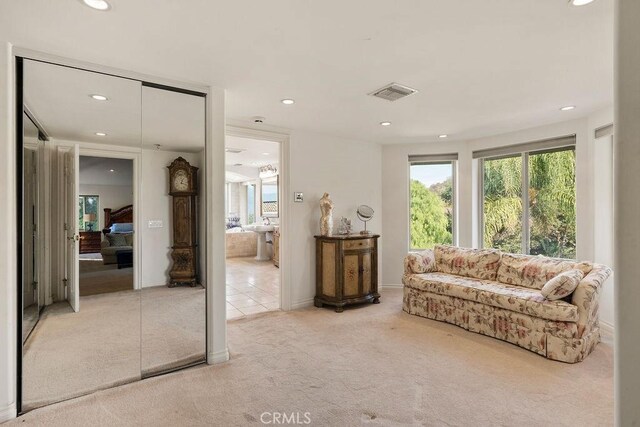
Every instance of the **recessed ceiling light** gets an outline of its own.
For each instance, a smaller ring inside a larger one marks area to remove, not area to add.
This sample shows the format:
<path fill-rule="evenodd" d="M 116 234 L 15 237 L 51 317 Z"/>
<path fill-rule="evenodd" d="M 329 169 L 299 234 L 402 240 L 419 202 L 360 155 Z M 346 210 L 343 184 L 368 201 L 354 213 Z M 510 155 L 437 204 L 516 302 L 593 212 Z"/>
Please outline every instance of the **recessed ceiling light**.
<path fill-rule="evenodd" d="M 98 94 L 93 94 L 89 96 L 94 100 L 103 101 L 107 101 L 108 99 L 106 96 Z"/>
<path fill-rule="evenodd" d="M 107 135 L 106 133 L 102 132 L 96 132 L 95 134 L 96 136 L 100 136 L 102 137 Z"/>
<path fill-rule="evenodd" d="M 437 137 L 441 138 L 446 138 L 449 136 L 446 134 L 442 134 Z"/>
<path fill-rule="evenodd" d="M 109 172 L 115 172 L 115 170 L 114 169 L 110 169 Z"/>
<path fill-rule="evenodd" d="M 269 155 L 271 154 L 267 152 L 263 152 L 262 155 Z"/>
<path fill-rule="evenodd" d="M 560 108 L 561 111 L 568 111 L 572 110 L 576 108 L 576 106 L 571 105 L 569 106 L 565 106 Z"/>
<path fill-rule="evenodd" d="M 292 99 L 285 99 L 281 100 L 282 103 L 286 105 L 291 105 L 295 103 L 296 102 Z"/>
<path fill-rule="evenodd" d="M 581 6 L 586 5 L 593 2 L 595 0 L 569 0 L 569 3 L 574 6 Z"/>
<path fill-rule="evenodd" d="M 386 121 L 384 122 L 380 122 L 380 125 L 383 126 L 389 126 L 393 123 Z"/>
<path fill-rule="evenodd" d="M 110 9 L 111 7 L 109 3 L 105 0 L 82 0 L 84 4 L 96 10 L 102 11 L 106 11 Z"/>

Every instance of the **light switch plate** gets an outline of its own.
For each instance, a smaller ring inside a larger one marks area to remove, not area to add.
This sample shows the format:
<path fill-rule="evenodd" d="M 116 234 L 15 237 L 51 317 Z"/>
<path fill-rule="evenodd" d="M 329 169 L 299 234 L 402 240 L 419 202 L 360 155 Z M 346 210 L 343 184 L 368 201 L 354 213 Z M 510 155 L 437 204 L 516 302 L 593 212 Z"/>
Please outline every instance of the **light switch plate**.
<path fill-rule="evenodd" d="M 301 192 L 294 192 L 294 202 L 300 203 L 303 202 L 303 193 Z"/>
<path fill-rule="evenodd" d="M 148 228 L 162 228 L 163 226 L 163 221 L 161 220 L 149 220 L 148 223 Z"/>

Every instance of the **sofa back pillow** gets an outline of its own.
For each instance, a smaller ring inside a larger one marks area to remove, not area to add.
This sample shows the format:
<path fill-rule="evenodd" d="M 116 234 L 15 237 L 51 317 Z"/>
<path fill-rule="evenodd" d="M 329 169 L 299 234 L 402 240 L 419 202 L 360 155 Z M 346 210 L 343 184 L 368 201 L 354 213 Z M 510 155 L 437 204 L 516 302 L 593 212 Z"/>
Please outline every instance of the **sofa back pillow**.
<path fill-rule="evenodd" d="M 497 281 L 502 283 L 541 290 L 547 282 L 561 273 L 574 269 L 579 269 L 585 276 L 592 270 L 592 264 L 587 262 L 577 262 L 573 260 L 530 255 L 514 254 L 503 253 L 497 276 Z"/>
<path fill-rule="evenodd" d="M 434 249 L 437 271 L 444 273 L 452 274 L 486 280 L 495 280 L 500 263 L 501 255 L 501 251 L 494 249 L 477 249 L 463 248 L 447 245 L 436 245 Z"/>
<path fill-rule="evenodd" d="M 131 223 L 115 223 L 111 225 L 110 230 L 111 233 L 124 233 L 133 232 L 133 224 Z"/>
<path fill-rule="evenodd" d="M 123 233 L 125 239 L 126 245 L 127 246 L 133 246 L 133 233 Z"/>
<path fill-rule="evenodd" d="M 115 234 L 108 233 L 110 234 L 106 234 L 106 237 L 109 242 L 110 246 L 115 247 L 128 246 L 126 242 L 125 237 L 123 234 L 119 234 L 113 233 Z"/>
<path fill-rule="evenodd" d="M 572 269 L 559 274 L 548 281 L 543 287 L 540 292 L 547 300 L 556 300 L 564 298 L 572 294 L 575 290 L 584 276 L 584 273 L 578 269 Z"/>

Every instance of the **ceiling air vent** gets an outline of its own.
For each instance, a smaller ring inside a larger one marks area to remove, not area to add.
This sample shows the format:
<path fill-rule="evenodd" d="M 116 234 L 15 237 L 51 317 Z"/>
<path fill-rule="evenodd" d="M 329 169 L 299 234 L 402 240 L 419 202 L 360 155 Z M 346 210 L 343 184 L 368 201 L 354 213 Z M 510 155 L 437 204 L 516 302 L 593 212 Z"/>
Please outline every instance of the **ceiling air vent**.
<path fill-rule="evenodd" d="M 418 91 L 409 87 L 394 83 L 388 85 L 369 94 L 369 95 L 383 99 L 389 101 L 395 101 L 397 100 L 413 94 Z"/>

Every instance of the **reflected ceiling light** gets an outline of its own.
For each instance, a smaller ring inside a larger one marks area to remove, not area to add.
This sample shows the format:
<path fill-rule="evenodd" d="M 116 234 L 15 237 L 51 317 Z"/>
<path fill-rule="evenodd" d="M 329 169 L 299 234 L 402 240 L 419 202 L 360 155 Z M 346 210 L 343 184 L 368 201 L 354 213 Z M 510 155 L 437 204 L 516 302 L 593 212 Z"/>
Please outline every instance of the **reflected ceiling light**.
<path fill-rule="evenodd" d="M 97 136 L 101 136 L 102 137 L 107 135 L 106 133 L 102 132 L 95 132 L 96 137 Z"/>
<path fill-rule="evenodd" d="M 90 95 L 91 98 L 98 101 L 107 101 L 108 99 L 106 96 L 98 94 L 94 94 Z"/>
<path fill-rule="evenodd" d="M 115 170 L 114 169 L 110 169 L 109 172 L 115 172 Z"/>
<path fill-rule="evenodd" d="M 437 137 L 441 138 L 446 138 L 449 136 L 446 134 L 442 134 Z"/>
<path fill-rule="evenodd" d="M 380 125 L 383 126 L 389 126 L 393 123 L 386 121 L 384 122 L 380 122 Z"/>
<path fill-rule="evenodd" d="M 292 99 L 282 99 L 281 102 L 286 105 L 291 105 L 295 103 L 296 102 Z"/>
<path fill-rule="evenodd" d="M 595 0 L 569 0 L 569 3 L 574 6 L 581 6 L 586 5 L 593 2 Z"/>
<path fill-rule="evenodd" d="M 110 9 L 111 7 L 109 3 L 105 0 L 82 0 L 84 4 L 96 10 L 102 11 L 106 11 Z"/>
<path fill-rule="evenodd" d="M 572 110 L 576 108 L 576 106 L 572 105 L 568 106 L 565 106 L 560 108 L 561 111 L 568 111 Z"/>

